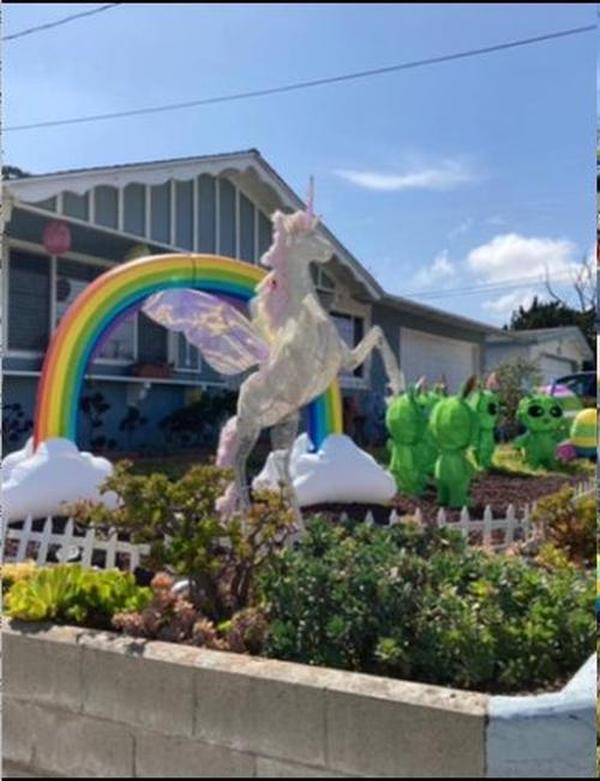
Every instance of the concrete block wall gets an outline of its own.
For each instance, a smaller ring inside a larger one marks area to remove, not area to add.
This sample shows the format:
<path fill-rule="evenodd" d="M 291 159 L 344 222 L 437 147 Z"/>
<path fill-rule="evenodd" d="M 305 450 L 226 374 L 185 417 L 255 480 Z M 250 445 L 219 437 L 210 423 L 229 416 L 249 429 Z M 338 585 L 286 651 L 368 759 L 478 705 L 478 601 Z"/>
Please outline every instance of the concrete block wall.
<path fill-rule="evenodd" d="M 75 628 L 8 622 L 3 635 L 4 696 L 3 701 L 4 760 L 11 767 L 34 774 L 67 777 L 480 777 L 490 775 L 487 747 L 491 698 L 481 694 L 158 642 L 140 641 L 112 634 Z"/>

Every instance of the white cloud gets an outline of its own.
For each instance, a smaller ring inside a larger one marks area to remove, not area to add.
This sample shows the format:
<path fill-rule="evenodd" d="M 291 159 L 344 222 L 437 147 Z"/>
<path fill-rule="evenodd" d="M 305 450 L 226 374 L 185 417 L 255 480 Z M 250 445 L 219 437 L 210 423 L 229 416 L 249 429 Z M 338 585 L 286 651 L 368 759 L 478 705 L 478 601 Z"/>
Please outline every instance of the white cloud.
<path fill-rule="evenodd" d="M 503 295 L 496 299 L 484 300 L 481 305 L 482 310 L 492 314 L 505 316 L 522 306 L 526 309 L 530 307 L 536 294 L 532 289 L 525 291 L 521 290 Z"/>
<path fill-rule="evenodd" d="M 449 231 L 448 236 L 451 239 L 455 238 L 461 235 L 465 234 L 470 230 L 473 225 L 473 219 L 469 216 L 453 229 Z"/>
<path fill-rule="evenodd" d="M 443 278 L 447 278 L 455 275 L 456 271 L 455 265 L 449 259 L 447 250 L 442 250 L 434 259 L 431 265 L 421 269 L 416 273 L 413 279 L 414 284 L 418 287 L 427 287 L 438 282 Z"/>
<path fill-rule="evenodd" d="M 401 173 L 387 171 L 344 169 L 333 172 L 339 177 L 355 185 L 369 190 L 393 192 L 416 189 L 441 191 L 454 189 L 461 185 L 475 181 L 478 177 L 463 161 L 448 159 L 434 165 L 417 167 Z"/>
<path fill-rule="evenodd" d="M 488 283 L 510 281 L 527 277 L 537 280 L 544 280 L 547 272 L 551 279 L 564 281 L 568 279 L 571 272 L 577 268 L 576 246 L 568 240 L 543 237 L 526 237 L 514 233 L 497 235 L 489 242 L 474 249 L 467 255 L 466 264 L 469 270 L 476 273 L 481 281 Z"/>

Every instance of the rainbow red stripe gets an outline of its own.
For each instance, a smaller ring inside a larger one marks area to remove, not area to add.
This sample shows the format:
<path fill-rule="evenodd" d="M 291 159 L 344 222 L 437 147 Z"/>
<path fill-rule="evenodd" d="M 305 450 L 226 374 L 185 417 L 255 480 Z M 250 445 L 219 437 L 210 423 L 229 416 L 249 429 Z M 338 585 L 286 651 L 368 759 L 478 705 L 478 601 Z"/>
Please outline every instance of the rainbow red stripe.
<path fill-rule="evenodd" d="M 34 447 L 53 436 L 76 440 L 79 400 L 85 372 L 96 347 L 117 317 L 153 293 L 170 288 L 185 287 L 228 296 L 247 302 L 254 296 L 255 288 L 266 272 L 257 266 L 228 258 L 211 255 L 192 255 L 170 254 L 149 257 L 116 266 L 99 277 L 82 292 L 61 320 L 47 352 L 39 384 L 34 427 Z M 342 407 L 339 386 L 336 380 L 327 391 L 309 405 L 309 436 L 317 448 L 328 434 L 342 432 Z"/>

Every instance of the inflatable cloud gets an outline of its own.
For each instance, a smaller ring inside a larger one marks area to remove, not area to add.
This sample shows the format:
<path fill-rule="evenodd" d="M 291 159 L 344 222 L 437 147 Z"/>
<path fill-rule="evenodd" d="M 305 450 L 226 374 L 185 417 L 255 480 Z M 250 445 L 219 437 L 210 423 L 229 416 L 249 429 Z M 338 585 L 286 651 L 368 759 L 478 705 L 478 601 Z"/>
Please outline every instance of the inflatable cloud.
<path fill-rule="evenodd" d="M 336 503 L 367 503 L 384 504 L 391 500 L 397 491 L 394 478 L 378 464 L 372 456 L 362 450 L 347 436 L 333 434 L 326 437 L 319 451 L 311 453 L 311 441 L 305 433 L 297 438 L 291 453 L 290 470 L 300 507 L 329 502 Z M 280 470 L 278 463 L 279 450 L 270 454 L 262 471 L 253 481 L 253 489 L 274 489 L 278 487 Z"/>
<path fill-rule="evenodd" d="M 106 459 L 87 452 L 80 452 L 72 441 L 62 438 L 54 438 L 43 442 L 33 454 L 31 439 L 23 449 L 6 457 L 2 465 L 2 494 L 3 516 L 6 521 L 21 520 L 32 514 L 33 518 L 64 513 L 64 504 L 81 500 L 89 500 L 103 503 L 111 507 L 116 507 L 116 495 L 112 493 L 100 495 L 99 486 L 112 472 L 112 464 Z"/>

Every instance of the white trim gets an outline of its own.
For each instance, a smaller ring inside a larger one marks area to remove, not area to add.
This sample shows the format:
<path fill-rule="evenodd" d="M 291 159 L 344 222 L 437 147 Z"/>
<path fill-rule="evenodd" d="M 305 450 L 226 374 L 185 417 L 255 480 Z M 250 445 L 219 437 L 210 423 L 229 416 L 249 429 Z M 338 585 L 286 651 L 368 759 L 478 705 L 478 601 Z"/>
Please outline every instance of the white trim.
<path fill-rule="evenodd" d="M 112 375 L 94 374 L 86 373 L 84 376 L 84 383 L 86 380 L 103 381 L 111 381 L 123 383 L 142 383 L 172 385 L 180 385 L 194 387 L 212 387 L 219 388 L 226 387 L 226 382 L 219 382 L 203 380 L 194 381 L 176 377 L 165 378 L 140 377 L 132 375 Z M 2 372 L 6 376 L 29 377 L 33 378 L 41 375 L 41 371 L 35 371 L 6 369 Z"/>
<path fill-rule="evenodd" d="M 56 202 L 56 210 L 55 214 L 64 215 L 63 204 L 63 193 L 62 191 L 56 194 L 57 201 Z M 48 212 L 40 208 L 39 211 L 50 214 L 53 212 Z M 18 201 L 16 201 L 14 205 L 18 205 Z M 43 200 L 45 199 L 40 199 Z"/>
<path fill-rule="evenodd" d="M 70 251 L 59 257 L 66 259 L 70 259 L 96 265 L 106 266 L 108 268 L 118 265 L 118 261 L 109 261 L 105 259 L 77 252 Z M 36 253 L 41 253 L 50 258 L 48 253 L 42 245 L 22 239 L 7 237 L 6 245 L 10 248 L 22 249 Z"/>
<path fill-rule="evenodd" d="M 120 234 L 124 233 L 123 229 L 124 225 L 124 201 L 125 201 L 123 188 L 117 188 L 117 228 L 116 232 Z M 107 228 L 109 231 L 113 231 L 114 229 Z M 102 228 L 106 229 L 104 225 Z"/>

